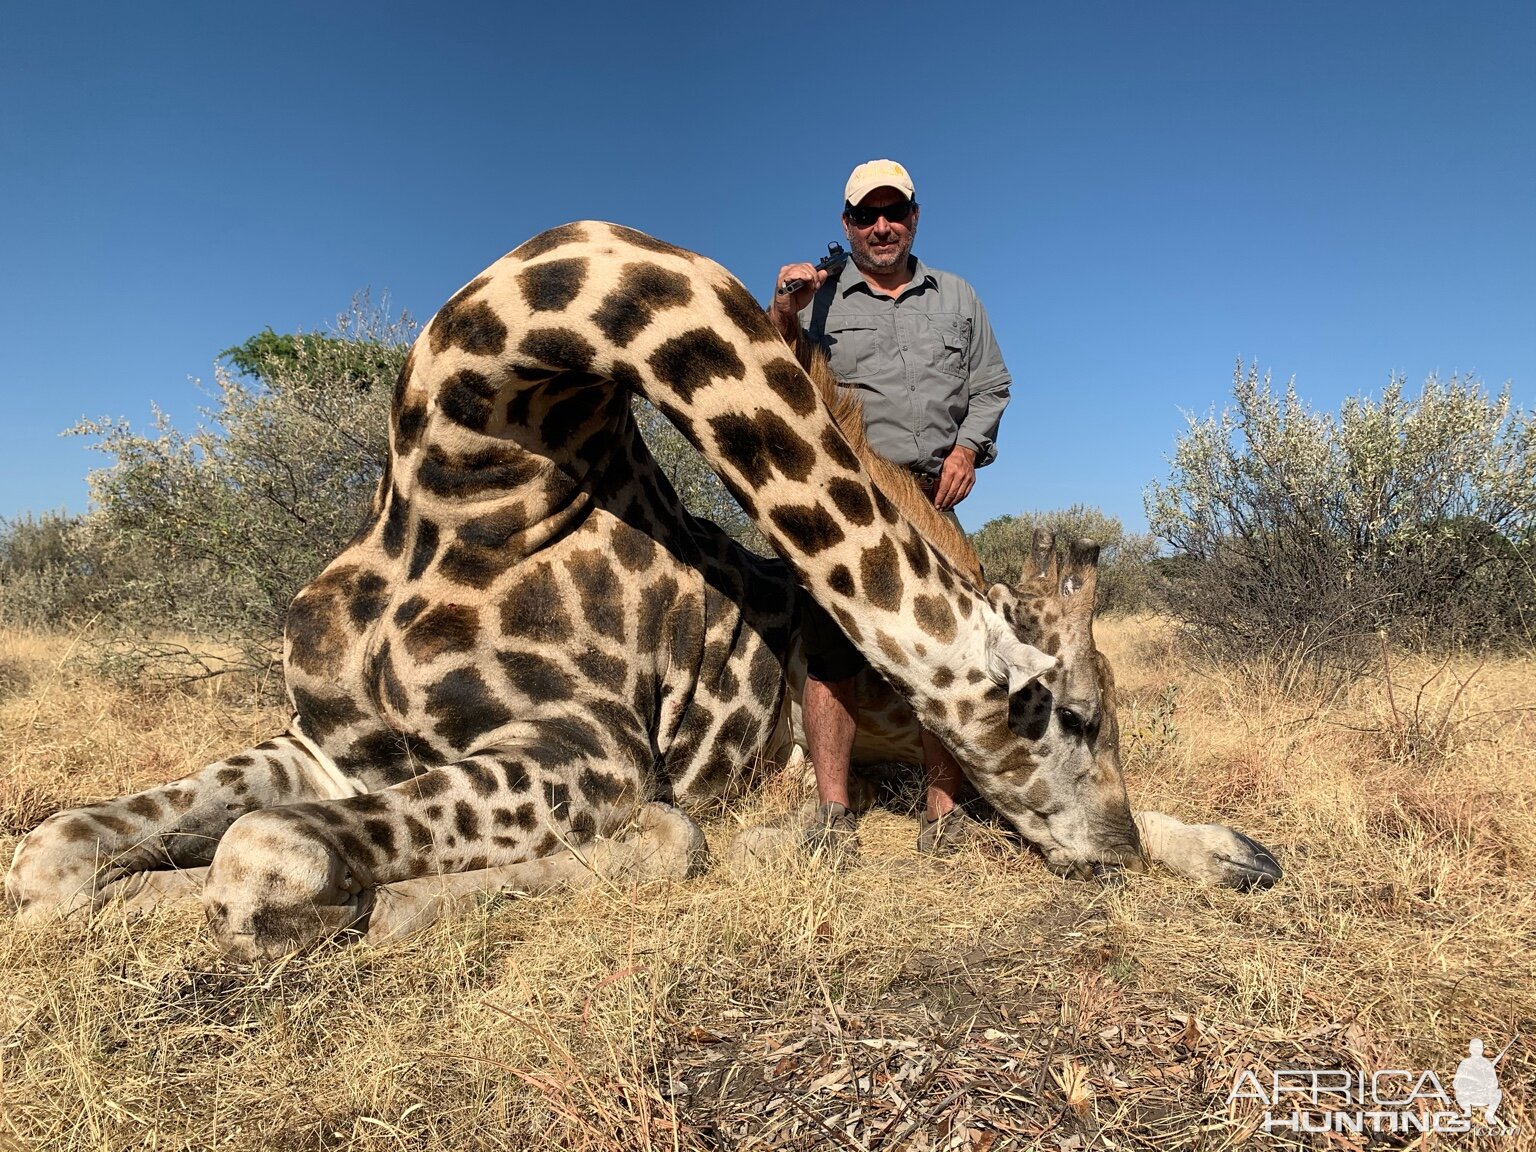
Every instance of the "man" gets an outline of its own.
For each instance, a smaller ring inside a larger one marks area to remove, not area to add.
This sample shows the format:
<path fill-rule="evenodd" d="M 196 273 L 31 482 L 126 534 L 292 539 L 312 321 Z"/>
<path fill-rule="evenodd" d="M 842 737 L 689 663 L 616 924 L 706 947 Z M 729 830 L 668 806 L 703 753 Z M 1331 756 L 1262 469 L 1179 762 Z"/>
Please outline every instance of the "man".
<path fill-rule="evenodd" d="M 1011 383 L 981 303 L 965 280 L 929 267 L 910 254 L 920 215 L 912 180 L 903 166 L 888 159 L 859 164 L 847 180 L 842 217 L 851 259 L 839 269 L 817 271 L 809 262 L 781 267 L 770 317 L 788 341 L 798 330 L 825 349 L 836 379 L 855 390 L 862 402 L 868 442 L 876 452 L 909 469 L 937 508 L 949 512 L 973 490 L 976 469 L 995 459 L 995 438 Z M 808 668 L 803 705 L 807 749 L 815 769 L 820 806 L 807 843 L 851 846 L 854 841 L 848 794 L 849 763 L 857 724 L 855 677 L 866 662 L 827 614 L 813 604 L 804 621 Z M 947 749 L 924 729 L 922 736 L 927 784 L 919 851 L 945 855 L 962 845 L 975 827 L 955 805 L 964 775 Z"/>

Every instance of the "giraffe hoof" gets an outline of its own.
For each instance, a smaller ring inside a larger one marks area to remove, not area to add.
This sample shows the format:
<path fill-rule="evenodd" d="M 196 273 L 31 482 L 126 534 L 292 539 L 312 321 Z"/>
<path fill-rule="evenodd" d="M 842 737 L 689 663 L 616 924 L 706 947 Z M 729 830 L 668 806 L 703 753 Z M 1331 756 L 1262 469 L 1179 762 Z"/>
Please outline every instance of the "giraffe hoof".
<path fill-rule="evenodd" d="M 1271 851 L 1248 836 L 1233 829 L 1224 829 L 1234 840 L 1230 847 L 1213 853 L 1220 876 L 1216 882 L 1221 885 L 1243 891 L 1268 889 L 1283 878 L 1283 870 Z"/>
<path fill-rule="evenodd" d="M 214 940 L 231 958 L 241 962 L 272 960 L 344 932 L 363 930 L 373 905 L 373 887 L 360 882 L 337 854 L 280 809 L 251 812 L 234 823 L 219 844 L 203 892 L 203 903 Z"/>

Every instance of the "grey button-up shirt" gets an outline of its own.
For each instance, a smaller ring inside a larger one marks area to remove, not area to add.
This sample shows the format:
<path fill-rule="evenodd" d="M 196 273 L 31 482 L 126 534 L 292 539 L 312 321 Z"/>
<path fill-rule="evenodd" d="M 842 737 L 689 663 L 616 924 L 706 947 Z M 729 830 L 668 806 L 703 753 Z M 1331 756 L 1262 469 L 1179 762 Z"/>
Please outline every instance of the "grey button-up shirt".
<path fill-rule="evenodd" d="M 994 441 L 1012 384 L 983 307 L 970 285 L 956 275 L 929 268 L 915 258 L 912 281 L 894 298 L 874 290 L 851 259 L 818 290 L 816 298 L 798 314 L 803 332 L 826 350 L 836 379 L 855 390 L 863 404 L 868 442 L 877 452 L 900 465 L 935 476 L 952 447 L 961 443 L 975 449 L 977 466 L 992 462 L 996 454 Z"/>

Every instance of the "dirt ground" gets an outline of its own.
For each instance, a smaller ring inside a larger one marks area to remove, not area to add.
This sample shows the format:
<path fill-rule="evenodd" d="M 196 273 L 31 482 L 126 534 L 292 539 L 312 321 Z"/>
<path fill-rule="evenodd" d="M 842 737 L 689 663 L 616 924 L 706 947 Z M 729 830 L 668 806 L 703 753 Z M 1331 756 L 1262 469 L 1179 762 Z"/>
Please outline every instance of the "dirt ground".
<path fill-rule="evenodd" d="M 916 855 L 916 823 L 897 800 L 864 820 L 860 864 L 844 871 L 805 861 L 739 876 L 720 866 L 694 882 L 499 901 L 397 945 L 332 947 L 257 970 L 230 965 L 213 948 L 195 906 L 130 921 L 117 912 L 22 930 L 0 914 L 0 1149 L 1026 1149 L 1294 1147 L 1536 1148 L 1536 665 L 1529 659 L 1435 661 L 1401 656 L 1333 700 L 1277 696 L 1252 675 L 1196 668 L 1177 657 L 1159 620 L 1102 621 L 1097 634 L 1120 679 L 1124 757 L 1133 805 L 1239 827 L 1275 850 L 1288 874 L 1273 891 L 1250 894 L 1196 888 L 1163 872 L 1131 877 L 1118 891 L 1059 878 L 1007 843 L 941 863 Z M 219 681 L 188 692 L 115 687 L 89 673 L 78 640 L 0 633 L 0 853 L 50 811 L 170 779 L 272 734 L 282 719 L 243 683 Z M 1422 1072 L 1433 1072 L 1454 1114 L 1452 1075 L 1474 1036 L 1499 1052 L 1500 1127 L 1444 1136 L 1266 1132 L 1264 1118 L 1295 1119 L 1295 1096 L 1265 1108 L 1278 1070 L 1415 1071 L 1381 1089 L 1401 1098 L 1417 1080 L 1416 1116 L 1440 1109 Z M 718 859 L 737 827 L 789 806 L 795 782 L 783 780 L 707 829 Z"/>

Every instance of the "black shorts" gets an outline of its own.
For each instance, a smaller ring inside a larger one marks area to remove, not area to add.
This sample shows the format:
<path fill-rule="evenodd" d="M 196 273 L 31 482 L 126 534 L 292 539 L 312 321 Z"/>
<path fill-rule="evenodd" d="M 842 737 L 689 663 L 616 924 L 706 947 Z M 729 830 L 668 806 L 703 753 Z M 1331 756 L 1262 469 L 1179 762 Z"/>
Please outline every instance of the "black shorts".
<path fill-rule="evenodd" d="M 868 662 L 832 617 L 804 591 L 797 589 L 800 627 L 807 663 L 807 673 L 810 678 L 824 683 L 850 679 L 868 666 Z"/>

